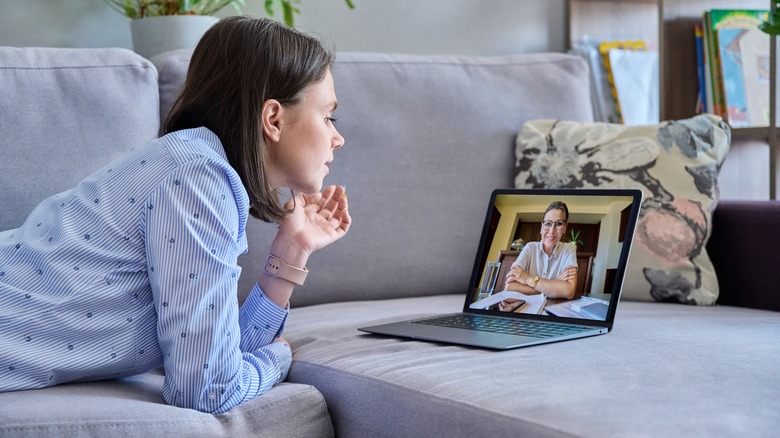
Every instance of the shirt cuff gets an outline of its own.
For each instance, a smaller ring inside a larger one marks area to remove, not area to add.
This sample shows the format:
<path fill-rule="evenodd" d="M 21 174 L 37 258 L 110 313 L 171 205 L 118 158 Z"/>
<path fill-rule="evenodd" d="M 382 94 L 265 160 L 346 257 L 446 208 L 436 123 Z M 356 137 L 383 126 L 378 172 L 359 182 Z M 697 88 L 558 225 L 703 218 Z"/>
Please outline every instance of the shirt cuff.
<path fill-rule="evenodd" d="M 251 351 L 271 343 L 282 334 L 288 313 L 289 306 L 282 308 L 265 296 L 259 285 L 255 284 L 252 291 L 240 309 L 239 321 L 242 331 L 242 351 Z"/>
<path fill-rule="evenodd" d="M 292 362 L 292 352 L 287 344 L 280 342 L 273 342 L 253 352 L 243 353 L 243 363 L 245 374 L 243 381 L 246 382 L 246 389 L 240 402 L 226 405 L 219 413 L 225 412 L 233 406 L 243 403 L 267 392 L 274 386 L 286 380 Z M 277 370 L 279 374 L 276 376 Z"/>
<path fill-rule="evenodd" d="M 292 353 L 290 347 L 286 343 L 280 342 L 275 342 L 263 348 L 265 348 L 275 354 L 278 360 L 280 371 L 280 376 L 277 384 L 286 380 L 291 365 L 292 357 Z"/>

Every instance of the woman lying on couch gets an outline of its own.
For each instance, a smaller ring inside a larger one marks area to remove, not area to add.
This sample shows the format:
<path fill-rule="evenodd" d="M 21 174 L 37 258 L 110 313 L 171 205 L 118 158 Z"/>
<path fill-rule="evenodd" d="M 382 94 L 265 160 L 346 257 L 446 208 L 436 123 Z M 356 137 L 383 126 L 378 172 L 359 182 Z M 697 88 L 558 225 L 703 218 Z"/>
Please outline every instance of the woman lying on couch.
<path fill-rule="evenodd" d="M 291 362 L 291 348 L 281 336 L 293 287 L 305 280 L 308 256 L 346 235 L 351 223 L 344 187 L 321 187 L 334 153 L 345 142 L 332 123 L 337 103 L 330 68 L 334 55 L 314 39 L 271 20 L 229 16 L 208 30 L 194 51 L 184 87 L 168 119 L 163 137 L 134 149 L 69 190 L 42 202 L 20 228 L 0 234 L 0 392 L 46 387 L 67 382 L 105 379 L 142 373 L 161 366 L 165 367 L 164 399 L 170 404 L 218 414 L 265 392 L 285 378 Z M 249 215 L 280 225 L 263 272 L 244 304 L 238 307 L 238 256 L 247 250 L 245 228 Z M 281 186 L 300 192 L 282 206 L 276 194 Z"/>

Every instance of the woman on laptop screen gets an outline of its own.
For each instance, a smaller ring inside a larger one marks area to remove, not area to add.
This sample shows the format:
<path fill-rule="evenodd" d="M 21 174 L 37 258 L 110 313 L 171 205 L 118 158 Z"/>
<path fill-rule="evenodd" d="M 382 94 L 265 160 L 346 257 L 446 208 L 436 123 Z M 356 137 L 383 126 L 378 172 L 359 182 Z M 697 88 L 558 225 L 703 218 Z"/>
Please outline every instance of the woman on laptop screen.
<path fill-rule="evenodd" d="M 554 201 L 546 208 L 540 230 L 541 241 L 527 243 L 507 274 L 505 282 L 505 290 L 520 292 L 526 295 L 532 295 L 543 294 L 549 298 L 574 299 L 577 280 L 577 266 L 576 243 L 561 242 L 561 238 L 565 235 L 569 216 L 568 207 L 564 202 Z M 515 311 L 520 305 L 524 304 L 523 300 L 507 299 L 498 303 L 499 310 L 509 312 Z"/>

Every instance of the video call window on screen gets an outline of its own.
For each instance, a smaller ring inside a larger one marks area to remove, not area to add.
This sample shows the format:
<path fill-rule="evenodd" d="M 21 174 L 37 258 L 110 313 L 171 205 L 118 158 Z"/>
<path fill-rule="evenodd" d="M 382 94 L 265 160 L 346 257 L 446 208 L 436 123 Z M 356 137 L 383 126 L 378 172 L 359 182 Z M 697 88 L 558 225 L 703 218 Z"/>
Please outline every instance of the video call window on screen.
<path fill-rule="evenodd" d="M 624 247 L 624 238 L 632 201 L 630 196 L 552 196 L 499 194 L 489 220 L 487 238 L 481 258 L 481 271 L 472 287 L 471 308 L 503 312 L 524 313 L 584 319 L 605 320 L 611 297 L 616 285 L 616 274 Z M 530 287 L 536 278 L 537 289 L 552 288 L 550 281 L 567 278 L 562 272 L 572 265 L 569 275 L 577 274 L 573 296 L 546 295 Z M 545 211 L 554 203 L 568 207 L 568 220 L 562 220 L 562 213 L 551 215 L 545 222 Z M 521 275 L 526 283 L 507 281 L 507 276 L 516 265 L 528 275 Z M 543 236 L 546 232 L 548 248 L 555 241 L 552 258 L 541 253 Z"/>

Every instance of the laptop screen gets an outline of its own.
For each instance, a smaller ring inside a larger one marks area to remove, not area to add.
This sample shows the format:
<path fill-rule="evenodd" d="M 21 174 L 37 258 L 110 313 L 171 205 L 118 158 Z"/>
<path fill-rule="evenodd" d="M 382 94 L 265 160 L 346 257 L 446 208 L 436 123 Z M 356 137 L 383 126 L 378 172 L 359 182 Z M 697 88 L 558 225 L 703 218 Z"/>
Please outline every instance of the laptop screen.
<path fill-rule="evenodd" d="M 464 311 L 532 315 L 536 318 L 574 319 L 578 321 L 611 321 L 619 298 L 642 196 L 639 190 L 496 190 L 492 196 L 472 277 L 470 291 Z"/>

